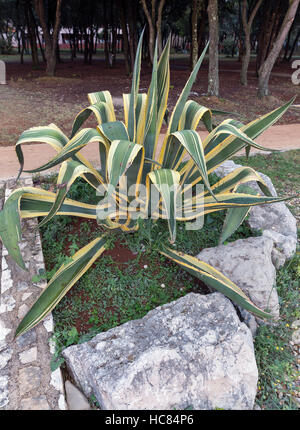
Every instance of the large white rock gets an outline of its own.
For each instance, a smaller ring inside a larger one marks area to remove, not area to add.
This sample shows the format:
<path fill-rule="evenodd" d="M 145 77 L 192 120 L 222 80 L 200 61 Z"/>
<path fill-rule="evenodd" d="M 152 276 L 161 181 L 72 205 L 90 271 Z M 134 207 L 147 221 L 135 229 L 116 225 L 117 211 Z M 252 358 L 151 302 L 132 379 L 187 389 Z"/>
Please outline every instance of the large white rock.
<path fill-rule="evenodd" d="M 195 409 L 253 409 L 258 377 L 251 332 L 245 324 L 240 321 L 231 302 L 220 293 L 204 295 L 191 293 L 182 298 L 152 310 L 142 319 L 134 320 L 98 335 L 88 342 L 69 347 L 63 351 L 66 363 L 77 384 L 89 398 L 93 393 L 98 401 L 101 409 L 128 410 L 184 409 L 188 407 Z"/>
<path fill-rule="evenodd" d="M 279 305 L 276 287 L 276 271 L 271 258 L 273 246 L 273 241 L 265 236 L 242 239 L 227 244 L 215 247 L 203 249 L 197 256 L 197 258 L 209 264 L 221 272 L 243 290 L 253 303 L 263 310 L 268 309 L 274 317 L 279 317 Z"/>
<path fill-rule="evenodd" d="M 226 160 L 214 170 L 214 173 L 221 178 L 229 174 L 233 171 L 238 168 L 243 167 L 242 165 L 237 164 L 231 160 Z M 277 196 L 277 193 L 273 184 L 270 178 L 266 175 L 260 172 L 258 172 L 259 174 L 265 182 L 273 196 Z M 250 181 L 246 184 L 254 188 L 259 192 L 261 193 L 261 191 L 259 187 L 255 181 Z"/>
<path fill-rule="evenodd" d="M 286 260 L 292 257 L 296 251 L 297 241 L 297 223 L 295 218 L 289 210 L 284 202 L 253 206 L 250 211 L 248 221 L 249 225 L 252 230 L 261 230 L 263 234 L 272 239 L 273 243 L 272 260 L 276 267 L 279 268 L 284 264 Z M 236 164 L 231 160 L 227 160 L 219 166 L 217 168 L 214 172 L 218 177 L 223 177 L 242 166 L 241 165 Z M 273 184 L 270 178 L 262 173 L 258 172 L 269 188 L 273 196 L 277 196 L 277 194 Z M 256 182 L 251 181 L 246 184 L 258 191 L 262 196 L 262 193 Z"/>
<path fill-rule="evenodd" d="M 270 238 L 273 242 L 272 259 L 273 263 L 277 269 L 283 266 L 286 260 L 291 258 L 295 254 L 297 245 L 297 237 L 294 235 L 284 235 L 274 230 L 275 229 L 269 230 L 267 229 L 263 231 L 263 236 Z"/>

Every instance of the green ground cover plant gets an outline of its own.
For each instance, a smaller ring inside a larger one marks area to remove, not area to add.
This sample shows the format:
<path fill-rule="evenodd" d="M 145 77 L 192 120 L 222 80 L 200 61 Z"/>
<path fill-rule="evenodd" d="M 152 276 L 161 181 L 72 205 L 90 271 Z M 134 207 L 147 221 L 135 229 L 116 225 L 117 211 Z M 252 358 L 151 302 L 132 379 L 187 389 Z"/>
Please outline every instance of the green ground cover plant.
<path fill-rule="evenodd" d="M 295 330 L 293 326 L 293 322 L 300 319 L 299 303 L 300 299 L 299 281 L 300 273 L 300 255 L 298 250 L 297 254 L 280 269 L 277 274 L 276 285 L 280 303 L 280 320 L 274 325 L 264 325 L 259 328 L 254 344 L 255 348 L 255 353 L 259 374 L 257 404 L 263 409 L 274 410 L 278 409 L 285 410 L 299 410 L 299 370 L 298 355 L 292 344 L 292 335 Z"/>
<path fill-rule="evenodd" d="M 259 328 L 255 341 L 255 352 L 259 373 L 257 404 L 264 409 L 276 409 L 299 410 L 299 404 L 299 383 L 299 368 L 298 357 L 292 344 L 293 322 L 300 319 L 299 305 L 300 301 L 300 250 L 298 244 L 296 255 L 281 268 L 277 273 L 276 285 L 280 304 L 280 320 L 274 325 L 265 325 Z M 299 204 L 300 186 L 299 168 L 300 158 L 300 149 L 272 154 L 257 154 L 250 157 L 235 157 L 234 161 L 238 164 L 247 165 L 265 173 L 270 177 L 279 194 L 283 189 L 287 195 L 298 196 L 289 201 L 287 205 L 296 218 L 299 232 L 300 220 Z"/>

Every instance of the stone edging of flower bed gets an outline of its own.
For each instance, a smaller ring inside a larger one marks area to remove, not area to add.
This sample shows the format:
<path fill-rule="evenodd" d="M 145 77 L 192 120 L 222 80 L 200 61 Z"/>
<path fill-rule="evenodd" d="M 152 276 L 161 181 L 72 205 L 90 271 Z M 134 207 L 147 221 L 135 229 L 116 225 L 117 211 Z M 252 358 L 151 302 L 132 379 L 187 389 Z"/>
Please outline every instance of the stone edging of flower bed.
<path fill-rule="evenodd" d="M 22 232 L 22 239 L 20 245 L 27 271 L 20 269 L 8 254 L 4 246 L 2 248 L 0 278 L 1 276 L 0 315 L 0 410 L 62 410 L 67 409 L 65 398 L 63 381 L 60 368 L 52 372 L 49 363 L 56 347 L 51 340 L 54 328 L 52 314 L 45 318 L 42 323 L 18 338 L 14 341 L 14 333 L 18 324 L 46 286 L 45 281 L 34 283 L 31 279 L 45 269 L 40 237 L 37 227 L 37 219 L 21 220 Z M 5 188 L 5 195 L 0 204 L 0 208 L 16 186 L 15 180 L 0 181 L 0 188 Z M 18 186 L 33 186 L 32 177 L 22 178 Z"/>

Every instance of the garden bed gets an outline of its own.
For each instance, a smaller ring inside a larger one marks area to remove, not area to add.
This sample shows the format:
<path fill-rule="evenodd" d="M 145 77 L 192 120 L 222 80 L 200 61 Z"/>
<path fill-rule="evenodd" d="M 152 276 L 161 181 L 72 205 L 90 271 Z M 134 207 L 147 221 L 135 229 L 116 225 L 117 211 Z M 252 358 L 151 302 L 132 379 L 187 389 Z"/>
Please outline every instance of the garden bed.
<path fill-rule="evenodd" d="M 55 339 L 57 347 L 53 368 L 63 362 L 60 353 L 66 346 L 88 340 L 96 334 L 131 320 L 141 318 L 148 312 L 156 307 L 177 299 L 190 292 L 208 294 L 211 290 L 202 282 L 157 252 L 163 243 L 168 243 L 168 229 L 165 221 L 159 220 L 154 223 L 151 219 L 141 223 L 138 232 L 128 234 L 111 231 L 108 248 L 89 270 L 71 289 L 61 301 L 53 312 L 55 324 Z M 46 274 L 42 275 L 49 280 L 63 263 L 79 249 L 106 231 L 93 220 L 66 216 L 57 216 L 41 228 L 42 243 L 46 269 Z M 203 228 L 197 231 L 186 230 L 183 222 L 177 222 L 176 249 L 194 256 L 204 248 L 217 246 L 226 212 L 218 212 L 206 215 Z M 87 203 L 95 204 L 97 200 L 94 190 L 86 183 L 78 179 L 69 192 L 68 197 Z M 245 221 L 228 241 L 250 237 L 254 235 Z M 36 178 L 35 184 L 49 190 L 54 190 L 55 175 L 45 179 Z M 218 179 L 212 177 L 211 183 Z"/>
<path fill-rule="evenodd" d="M 67 346 L 89 340 L 97 334 L 130 320 L 143 317 L 148 311 L 160 305 L 176 299 L 190 292 L 205 294 L 210 292 L 204 284 L 158 254 L 155 250 L 161 241 L 167 240 L 166 225 L 160 219 L 152 230 L 148 224 L 143 224 L 138 232 L 132 234 L 116 233 L 112 232 L 109 247 L 86 274 L 71 289 L 54 311 L 56 351 L 52 365 L 53 369 L 60 365 L 66 377 L 70 379 L 63 364 L 61 352 Z M 298 396 L 297 367 L 297 352 L 291 340 L 294 331 L 291 324 L 299 317 L 299 254 L 292 258 L 277 273 L 277 290 L 279 295 L 281 320 L 275 325 L 260 326 L 254 341 L 255 352 L 259 373 L 259 378 L 256 404 L 263 409 L 297 409 Z M 103 231 L 95 221 L 61 216 L 49 222 L 41 231 L 42 241 L 48 279 L 54 274 L 63 261 Z M 183 223 L 178 223 L 177 238 L 177 249 L 195 255 L 204 248 L 217 246 L 225 214 L 220 212 L 206 216 L 203 229 L 196 231 L 186 231 Z M 88 203 L 96 203 L 95 195 L 90 186 L 78 179 L 69 193 L 69 197 Z M 284 175 L 284 171 L 291 168 L 285 164 L 294 165 L 294 155 L 292 151 L 284 164 L 280 163 L 275 172 L 271 167 L 273 158 L 287 157 L 281 154 L 272 156 L 269 175 L 273 178 L 276 188 L 283 185 L 282 174 L 286 183 L 291 176 Z M 256 235 L 250 229 L 246 220 L 228 242 Z M 47 178 L 35 178 L 36 185 L 54 191 L 55 176 Z M 250 158 L 247 163 L 254 164 L 261 160 L 256 156 Z M 262 161 L 265 165 L 269 158 L 265 155 Z M 295 214 L 293 198 L 291 208 Z M 217 179 L 211 176 L 211 182 Z"/>

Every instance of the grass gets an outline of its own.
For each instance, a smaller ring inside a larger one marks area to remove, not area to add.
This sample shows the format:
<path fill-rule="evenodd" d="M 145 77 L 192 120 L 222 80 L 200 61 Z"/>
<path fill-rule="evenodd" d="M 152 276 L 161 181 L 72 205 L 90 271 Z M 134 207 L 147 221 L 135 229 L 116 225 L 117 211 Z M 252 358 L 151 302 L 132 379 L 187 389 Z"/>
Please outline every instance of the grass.
<path fill-rule="evenodd" d="M 276 283 L 280 304 L 280 320 L 275 326 L 264 325 L 259 328 L 255 341 L 255 351 L 259 374 L 257 404 L 263 409 L 299 409 L 299 405 L 295 399 L 295 395 L 299 388 L 299 372 L 297 368 L 297 358 L 291 344 L 293 331 L 292 326 L 293 321 L 300 319 L 299 302 L 300 297 L 299 288 L 300 264 L 299 247 L 297 254 L 278 271 Z M 268 175 L 271 179 L 279 195 L 298 196 L 286 204 L 297 219 L 299 235 L 300 213 L 300 174 L 299 170 L 300 160 L 300 150 L 290 151 L 272 154 L 260 154 L 252 156 L 247 160 L 243 157 L 235 157 L 234 161 L 238 164 L 247 165 Z"/>
<path fill-rule="evenodd" d="M 299 404 L 295 398 L 297 393 L 299 398 L 299 372 L 297 369 L 297 359 L 291 344 L 292 334 L 294 330 L 292 327 L 293 321 L 300 319 L 299 301 L 300 297 L 299 290 L 300 260 L 299 252 L 295 257 L 288 262 L 285 266 L 278 271 L 276 284 L 278 293 L 280 300 L 280 320 L 275 326 L 265 325 L 261 326 L 255 338 L 255 352 L 259 375 L 257 403 L 262 409 L 275 410 L 279 409 L 286 410 L 299 409 Z"/>

